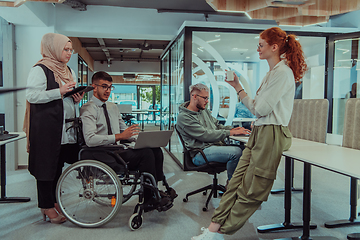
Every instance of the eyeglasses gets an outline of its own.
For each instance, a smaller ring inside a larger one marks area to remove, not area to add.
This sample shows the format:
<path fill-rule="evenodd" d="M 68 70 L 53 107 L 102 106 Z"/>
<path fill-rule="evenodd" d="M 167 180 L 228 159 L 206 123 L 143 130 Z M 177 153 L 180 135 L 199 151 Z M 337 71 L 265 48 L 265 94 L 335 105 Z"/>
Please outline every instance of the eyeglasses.
<path fill-rule="evenodd" d="M 209 99 L 209 97 L 207 97 L 201 96 L 197 94 L 195 95 L 202 98 L 206 101 L 210 100 Z"/>
<path fill-rule="evenodd" d="M 74 52 L 74 50 L 72 49 L 63 49 L 63 51 L 73 54 Z"/>
<path fill-rule="evenodd" d="M 102 85 L 94 84 L 97 86 L 102 87 L 104 91 L 111 90 L 111 91 L 115 89 L 115 86 L 111 85 L 110 86 L 106 85 Z"/>

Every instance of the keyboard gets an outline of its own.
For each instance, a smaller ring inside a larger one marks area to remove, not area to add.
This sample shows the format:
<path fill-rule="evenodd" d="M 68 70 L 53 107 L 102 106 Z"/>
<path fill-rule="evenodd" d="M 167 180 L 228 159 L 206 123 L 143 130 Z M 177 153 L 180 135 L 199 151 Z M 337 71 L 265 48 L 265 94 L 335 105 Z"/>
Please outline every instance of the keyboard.
<path fill-rule="evenodd" d="M 2 141 L 17 137 L 20 135 L 18 134 L 1 134 L 0 137 L 0 141 Z"/>

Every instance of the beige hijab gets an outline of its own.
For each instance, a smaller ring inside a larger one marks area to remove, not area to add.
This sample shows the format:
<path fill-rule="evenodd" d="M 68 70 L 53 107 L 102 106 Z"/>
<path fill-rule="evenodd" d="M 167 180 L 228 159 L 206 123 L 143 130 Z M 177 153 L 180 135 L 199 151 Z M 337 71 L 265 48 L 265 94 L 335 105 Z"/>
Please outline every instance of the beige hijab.
<path fill-rule="evenodd" d="M 67 43 L 72 41 L 69 38 L 63 35 L 54 33 L 47 33 L 42 37 L 41 46 L 41 55 L 44 57 L 35 64 L 35 65 L 39 64 L 43 64 L 53 72 L 55 77 L 55 81 L 59 84 L 60 88 L 63 84 L 63 82 L 66 83 L 74 81 L 72 75 L 71 71 L 67 67 L 66 63 L 61 62 L 61 56 L 65 46 Z M 29 152 L 29 126 L 30 108 L 30 104 L 27 100 L 26 105 L 26 110 L 24 120 L 23 130 L 27 136 L 27 152 Z"/>

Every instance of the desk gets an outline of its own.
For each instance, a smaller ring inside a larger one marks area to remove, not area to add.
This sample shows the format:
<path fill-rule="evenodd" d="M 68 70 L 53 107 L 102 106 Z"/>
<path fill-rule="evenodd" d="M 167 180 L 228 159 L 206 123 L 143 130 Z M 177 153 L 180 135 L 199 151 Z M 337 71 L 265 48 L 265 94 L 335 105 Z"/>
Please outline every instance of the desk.
<path fill-rule="evenodd" d="M 160 112 L 160 110 L 158 109 L 148 109 L 148 111 L 147 109 L 148 113 L 153 115 L 153 119 L 156 127 L 156 113 Z"/>
<path fill-rule="evenodd" d="M 137 110 L 133 110 L 132 113 L 139 114 L 141 115 L 141 130 L 144 131 L 144 114 L 148 114 L 149 111 L 147 110 L 139 109 L 135 109 Z"/>
<path fill-rule="evenodd" d="M 350 177 L 353 179 L 360 179 L 360 174 L 358 170 L 360 167 L 359 154 L 359 150 L 337 146 L 329 145 L 310 141 L 302 140 L 304 142 L 308 142 L 304 152 L 304 145 L 297 144 L 296 138 L 290 149 L 282 154 L 287 158 L 286 162 L 292 159 L 300 161 L 304 163 L 304 182 L 303 189 L 304 187 L 303 202 L 303 223 L 304 223 L 302 239 L 338 239 L 333 237 L 310 237 L 310 229 L 309 225 L 310 221 L 311 203 L 310 199 L 311 197 L 311 165 L 318 167 Z M 284 193 L 291 196 L 291 189 L 287 186 Z M 290 184 L 286 183 L 285 186 Z M 295 239 L 294 237 L 289 239 Z"/>
<path fill-rule="evenodd" d="M 333 237 L 310 237 L 311 188 L 311 165 L 351 177 L 351 183 L 356 182 L 356 180 L 360 178 L 360 164 L 359 157 L 360 151 L 354 149 L 337 146 L 329 145 L 322 143 L 293 138 L 293 140 L 291 148 L 283 153 L 286 159 L 285 166 L 285 222 L 276 226 L 282 226 L 282 229 L 272 229 L 274 230 L 289 229 L 293 225 L 290 221 L 291 201 L 291 183 L 292 179 L 291 174 L 291 159 L 303 162 L 304 164 L 304 181 L 303 185 L 304 190 L 303 199 L 303 234 L 300 239 L 314 239 L 312 240 L 321 239 L 338 239 Z M 351 202 L 351 212 L 356 214 L 356 185 L 352 183 Z M 233 139 L 243 142 L 247 142 L 246 138 L 242 137 L 230 137 Z M 299 237 L 287 238 L 280 240 L 292 240 L 299 239 Z M 347 221 L 348 222 L 355 222 L 354 218 Z M 258 227 L 261 229 L 271 225 Z"/>
<path fill-rule="evenodd" d="M 252 122 L 256 120 L 256 118 L 233 118 L 233 126 L 235 122 L 240 122 L 242 124 L 244 122 Z"/>
<path fill-rule="evenodd" d="M 31 199 L 27 197 L 6 197 L 6 168 L 5 149 L 5 145 L 8 143 L 16 141 L 25 138 L 26 136 L 24 132 L 13 132 L 9 134 L 19 134 L 19 136 L 17 137 L 2 141 L 0 141 L 1 148 L 0 152 L 1 152 L 0 158 L 1 164 L 0 169 L 1 167 L 1 194 L 0 203 L 22 202 L 27 202 Z"/>

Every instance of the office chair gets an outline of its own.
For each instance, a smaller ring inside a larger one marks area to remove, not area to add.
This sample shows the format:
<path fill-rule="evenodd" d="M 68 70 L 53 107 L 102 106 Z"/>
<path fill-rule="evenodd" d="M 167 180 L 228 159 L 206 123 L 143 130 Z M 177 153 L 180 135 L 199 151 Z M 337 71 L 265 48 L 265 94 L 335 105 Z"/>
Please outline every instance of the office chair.
<path fill-rule="evenodd" d="M 136 117 L 135 116 L 128 114 L 122 114 L 122 119 L 124 120 L 125 124 L 129 126 L 132 125 L 132 119 Z"/>
<path fill-rule="evenodd" d="M 183 202 L 187 202 L 189 196 L 202 192 L 206 196 L 207 190 L 211 190 L 206 202 L 205 207 L 203 207 L 203 211 L 207 211 L 209 202 L 212 196 L 217 199 L 218 190 L 225 192 L 226 188 L 222 185 L 218 184 L 217 174 L 218 174 L 226 170 L 226 163 L 210 162 L 209 163 L 204 153 L 201 149 L 191 149 L 197 151 L 202 155 L 206 162 L 206 164 L 200 166 L 196 166 L 192 161 L 192 158 L 190 154 L 190 150 L 185 147 L 185 143 L 181 135 L 178 130 L 175 124 L 175 128 L 183 147 L 184 159 L 184 171 L 190 171 L 205 172 L 213 176 L 213 183 L 204 187 L 193 191 L 186 194 L 186 196 L 183 200 Z"/>

